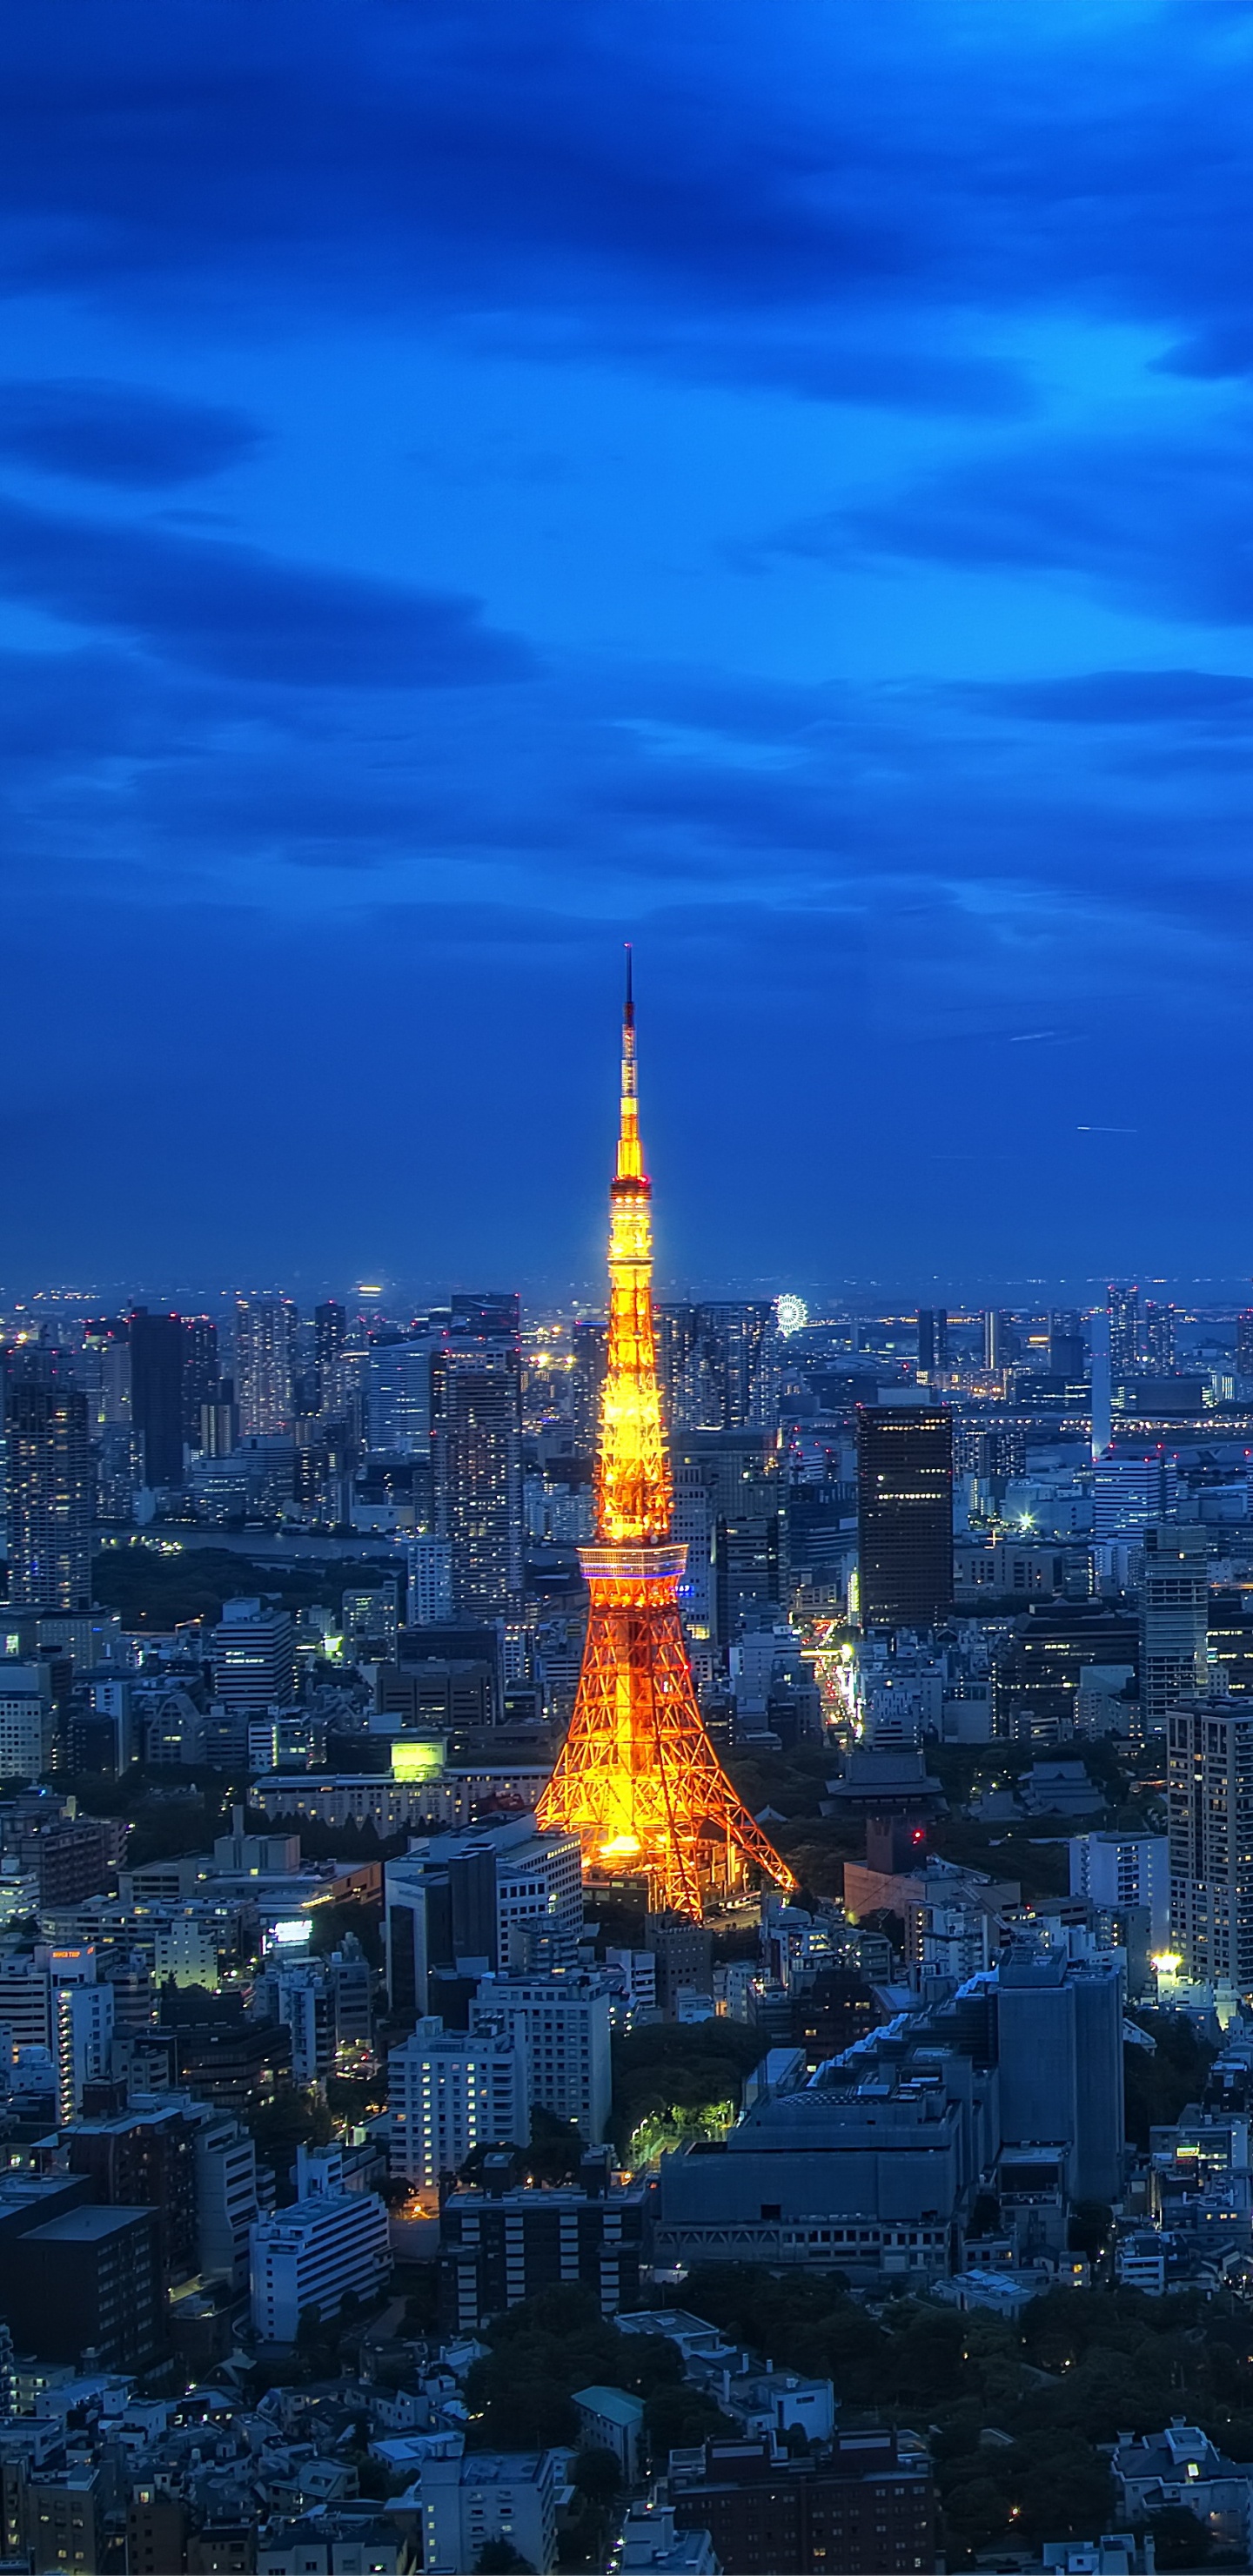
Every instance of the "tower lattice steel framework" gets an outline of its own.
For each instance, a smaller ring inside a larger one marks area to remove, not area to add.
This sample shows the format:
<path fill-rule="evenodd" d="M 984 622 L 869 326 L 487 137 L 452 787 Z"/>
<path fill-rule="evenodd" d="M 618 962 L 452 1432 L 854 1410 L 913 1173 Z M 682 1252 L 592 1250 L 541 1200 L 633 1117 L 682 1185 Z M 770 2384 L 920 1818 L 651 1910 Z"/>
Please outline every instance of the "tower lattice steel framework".
<path fill-rule="evenodd" d="M 672 1485 L 658 1389 L 652 1303 L 651 1183 L 644 1171 L 638 1123 L 634 1010 L 628 950 L 619 1141 L 611 1198 L 609 1330 L 596 1480 L 597 1540 L 579 1553 L 591 1598 L 586 1643 L 570 1732 L 538 1810 L 540 1824 L 578 1832 L 589 1872 L 602 1877 L 647 1876 L 651 1905 L 700 1919 L 706 1892 L 733 1889 L 751 1866 L 786 1890 L 796 1882 L 740 1800 L 722 1769 L 699 1712 L 677 1603 L 687 1548 L 671 1539 Z"/>

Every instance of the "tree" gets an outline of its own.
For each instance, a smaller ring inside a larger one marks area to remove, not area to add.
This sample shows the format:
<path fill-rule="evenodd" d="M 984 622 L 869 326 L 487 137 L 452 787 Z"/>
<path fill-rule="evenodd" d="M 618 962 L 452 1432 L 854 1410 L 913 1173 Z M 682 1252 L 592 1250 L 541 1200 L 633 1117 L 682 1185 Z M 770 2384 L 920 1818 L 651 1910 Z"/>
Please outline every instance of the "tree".
<path fill-rule="evenodd" d="M 1214 2555 L 1214 2542 L 1208 2527 L 1189 2509 L 1181 2505 L 1169 2505 L 1148 2517 L 1146 2528 L 1154 2543 L 1157 2569 L 1163 2571 L 1183 2571 L 1203 2568 Z"/>
<path fill-rule="evenodd" d="M 533 2576 L 532 2563 L 520 2555 L 511 2542 L 496 2538 L 485 2543 L 476 2561 L 477 2576 L 512 2576 L 512 2571 L 518 2571 L 518 2576 Z"/>
<path fill-rule="evenodd" d="M 571 2476 L 573 2485 L 591 2506 L 606 2510 L 611 2505 L 623 2482 L 619 2463 L 613 2451 L 595 2444 L 579 2451 L 572 2465 Z"/>

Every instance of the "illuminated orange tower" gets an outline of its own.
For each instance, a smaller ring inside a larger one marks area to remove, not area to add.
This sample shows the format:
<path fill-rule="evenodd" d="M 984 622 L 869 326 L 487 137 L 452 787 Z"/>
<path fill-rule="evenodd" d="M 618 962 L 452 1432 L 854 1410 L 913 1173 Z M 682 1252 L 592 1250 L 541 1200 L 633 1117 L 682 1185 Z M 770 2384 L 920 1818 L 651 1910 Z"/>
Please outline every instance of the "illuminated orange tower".
<path fill-rule="evenodd" d="M 568 1737 L 538 1810 L 540 1824 L 578 1832 L 590 1874 L 647 1876 L 651 1905 L 700 1919 L 706 1890 L 733 1888 L 752 1865 L 784 1889 L 796 1883 L 722 1772 L 697 1704 L 677 1603 L 687 1548 L 671 1539 L 672 1487 L 657 1380 L 652 1301 L 651 1185 L 643 1167 L 638 1121 L 634 1011 L 628 949 L 617 1169 L 611 1186 L 610 1309 L 596 1484 L 597 1540 L 579 1554 L 592 1599 L 577 1697 Z"/>

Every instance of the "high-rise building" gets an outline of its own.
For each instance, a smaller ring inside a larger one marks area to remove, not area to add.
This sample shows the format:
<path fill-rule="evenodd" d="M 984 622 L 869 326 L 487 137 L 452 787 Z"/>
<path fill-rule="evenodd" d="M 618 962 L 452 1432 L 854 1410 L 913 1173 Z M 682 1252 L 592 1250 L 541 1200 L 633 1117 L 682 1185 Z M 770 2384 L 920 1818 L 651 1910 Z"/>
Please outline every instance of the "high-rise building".
<path fill-rule="evenodd" d="M 1081 1316 L 1078 1310 L 1054 1310 L 1049 1317 L 1049 1369 L 1051 1374 L 1076 1383 L 1084 1377 L 1086 1366 L 1086 1350 Z"/>
<path fill-rule="evenodd" d="M 1157 1449 L 1144 1458 L 1122 1456 L 1105 1459 L 1094 1468 L 1092 1481 L 1093 1537 L 1096 1541 L 1137 1534 L 1151 1524 L 1166 1522 L 1174 1518 L 1177 1492 L 1177 1472 L 1174 1460 Z"/>
<path fill-rule="evenodd" d="M 781 1347 L 774 1304 L 769 1301 L 717 1301 L 660 1305 L 656 1310 L 656 1347 L 666 1426 L 671 1436 L 697 1430 L 775 1429 L 778 1420 Z"/>
<path fill-rule="evenodd" d="M 1011 1354 L 1009 1345 L 1012 1338 L 1007 1332 L 1007 1318 L 998 1310 L 989 1307 L 982 1316 L 983 1344 L 983 1365 L 987 1371 L 996 1371 L 1005 1367 Z"/>
<path fill-rule="evenodd" d="M 140 1307 L 130 1317 L 131 1407 L 136 1481 L 147 1488 L 176 1487 L 182 1484 L 184 1468 L 184 1371 L 186 1335 L 183 1319 L 176 1312 L 157 1316 Z"/>
<path fill-rule="evenodd" d="M 607 1324 L 596 1320 L 586 1320 L 574 1323 L 572 1334 L 573 1365 L 571 1399 L 572 1436 L 575 1452 L 583 1458 L 594 1458 L 599 1440 L 602 1397 L 605 1378 L 607 1349 Z"/>
<path fill-rule="evenodd" d="M 1173 1304 L 1145 1300 L 1141 1319 L 1140 1348 L 1142 1359 L 1149 1370 L 1165 1375 L 1174 1369 L 1176 1310 Z"/>
<path fill-rule="evenodd" d="M 575 1970 L 534 1977 L 483 1980 L 469 2006 L 472 2032 L 497 2032 L 515 2039 L 525 2059 L 530 2102 L 564 2121 L 576 2123 L 585 2142 L 594 2145 L 602 2139 L 609 2114 L 612 2089 L 610 2050 L 611 1980 L 601 1972 Z"/>
<path fill-rule="evenodd" d="M 511 2030 L 446 2031 L 439 2017 L 423 2017 L 407 2042 L 387 2055 L 390 2172 L 427 2189 L 437 2186 L 442 2175 L 457 2173 L 475 2149 L 487 2145 L 527 2146 L 530 2135 L 530 2097 L 526 2053 L 521 2033 Z"/>
<path fill-rule="evenodd" d="M 45 2361 L 75 2364 L 89 2348 L 99 2370 L 142 2375 L 159 2367 L 167 2347 L 159 2220 L 155 2208 L 82 2206 L 18 2237 L 5 2246 L 5 2279 L 0 2299 L 18 2349 Z"/>
<path fill-rule="evenodd" d="M 1167 1798 L 1170 1853 L 1172 1942 L 1189 1979 L 1246 1994 L 1253 1990 L 1253 1839 L 1247 1821 L 1253 1813 L 1253 1704 L 1208 1693 L 1171 1709 L 1167 1722 Z"/>
<path fill-rule="evenodd" d="M 918 1308 L 917 1313 L 918 1369 L 920 1377 L 929 1379 L 949 1368 L 948 1315 L 946 1310 Z"/>
<path fill-rule="evenodd" d="M 183 1316 L 183 1352 L 182 1375 L 183 1409 L 183 1439 L 188 1446 L 198 1450 L 205 1445 L 203 1433 L 203 1409 L 219 1400 L 220 1369 L 217 1324 L 211 1316 Z"/>
<path fill-rule="evenodd" d="M 298 1317 L 294 1304 L 287 1298 L 265 1298 L 248 1295 L 237 1298 L 235 1326 L 235 1393 L 241 1431 L 246 1435 L 273 1435 L 289 1430 L 293 1416 L 293 1395 Z"/>
<path fill-rule="evenodd" d="M 582 1925 L 580 1849 L 573 1833 L 538 1830 L 531 1815 L 463 1832 L 432 1836 L 402 1857 L 386 1863 L 384 1872 L 389 1998 L 393 2014 L 425 2016 L 433 2006 L 440 1971 L 453 1974 L 463 1961 L 476 1961 L 504 1973 L 527 1964 L 528 1932 L 541 1930 L 559 1957 L 573 1964 Z"/>
<path fill-rule="evenodd" d="M 416 1329 L 409 1334 L 380 1334 L 371 1338 L 368 1360 L 368 1443 L 371 1450 L 405 1458 L 427 1454 L 431 1430 L 431 1366 L 436 1344 L 428 1331 Z"/>
<path fill-rule="evenodd" d="M 580 2283 L 594 2294 L 605 2316 L 635 2307 L 639 2294 L 647 2186 L 638 2179 L 624 2186 L 613 2174 L 610 2148 L 590 2147 L 580 2159 L 579 2184 L 541 2190 L 512 2186 L 512 2159 L 485 2157 L 480 2185 L 462 2185 L 444 2197 L 441 2208 L 441 2308 L 448 2331 L 477 2333 L 492 2317 L 563 2283 Z"/>
<path fill-rule="evenodd" d="M 1147 1912 L 1149 1945 L 1154 1953 L 1167 1949 L 1170 1931 L 1170 1888 L 1169 1843 L 1167 1835 L 1141 1834 L 1101 1829 L 1071 1836 L 1068 1843 L 1070 1890 L 1111 1913 L 1122 1913 L 1134 1906 Z"/>
<path fill-rule="evenodd" d="M 857 1416 L 859 1581 L 862 1626 L 930 1627 L 949 1617 L 953 1600 L 953 1447 L 951 1414 L 944 1409 L 915 1406 L 860 1407 Z"/>
<path fill-rule="evenodd" d="M 1235 1362 L 1237 1373 L 1243 1377 L 1253 1377 L 1253 1308 L 1240 1311 L 1236 1320 Z"/>
<path fill-rule="evenodd" d="M 282 1706 L 291 1700 L 294 1684 L 294 1641 L 290 1614 L 249 1597 L 225 1602 L 221 1624 L 213 1632 L 211 1642 L 214 1695 L 231 1712 Z"/>
<path fill-rule="evenodd" d="M 411 1627 L 430 1627 L 448 1622 L 453 1618 L 451 1544 L 429 1533 L 417 1534 L 409 1543 L 407 1550 L 408 1573 L 407 1622 Z"/>
<path fill-rule="evenodd" d="M 1145 1735 L 1164 1733 L 1169 1710 L 1180 1701 L 1206 1690 L 1208 1598 L 1207 1533 L 1204 1527 L 1171 1523 L 1146 1526 L 1143 1532 L 1144 1560 L 1140 1589 L 1140 1648 L 1139 1661 L 1141 1720 Z"/>
<path fill-rule="evenodd" d="M 579 1553 L 591 1600 L 582 1667 L 570 1730 L 537 1812 L 542 1824 L 577 1832 L 587 1865 L 602 1875 L 644 1877 L 659 1907 L 699 1916 L 710 1881 L 734 1886 L 748 1863 L 784 1887 L 795 1883 L 721 1768 L 699 1710 L 680 1616 L 679 1595 L 687 1551 L 672 1538 L 673 1475 L 664 1436 L 652 1313 L 651 1184 L 644 1169 L 638 1119 L 635 1022 L 629 964 L 624 1018 L 619 1139 L 611 1197 L 609 1343 L 596 1482 L 596 1542 Z"/>
<path fill-rule="evenodd" d="M 1107 1289 L 1106 1307 L 1110 1372 L 1114 1382 L 1134 1374 L 1137 1363 L 1139 1340 L 1139 1287 L 1122 1288 L 1111 1282 Z"/>
<path fill-rule="evenodd" d="M 387 2212 L 383 2201 L 371 2191 L 344 2189 L 331 2169 L 325 2183 L 274 2215 L 258 2218 L 251 2230 L 251 2291 L 253 2328 L 263 2341 L 293 2343 L 302 2317 L 312 2311 L 324 2319 L 337 2315 L 346 2293 L 367 2300 L 379 2289 L 389 2270 Z"/>
<path fill-rule="evenodd" d="M 48 1666 L 41 1661 L 30 1665 L 8 1657 L 0 1659 L 0 1783 L 35 1783 L 52 1766 L 54 1739 L 54 1711 Z"/>
<path fill-rule="evenodd" d="M 1069 2198 L 1110 2203 L 1121 2197 L 1125 2159 L 1122 2026 L 1124 2001 L 1122 1968 L 1112 1962 L 1071 1962 L 1061 1953 L 1013 1949 L 1002 1961 L 998 1972 L 997 2041 L 1002 2149 L 1052 2146 L 1065 2148 Z"/>
<path fill-rule="evenodd" d="M 339 1370 L 346 1346 L 347 1320 L 345 1307 L 336 1301 L 328 1299 L 314 1308 L 314 1349 L 321 1411 L 325 1412 L 338 1409 L 340 1399 Z"/>
<path fill-rule="evenodd" d="M 473 1297 L 454 1297 L 450 1329 L 430 1362 L 430 1407 L 435 1534 L 449 1545 L 454 1616 L 490 1619 L 516 1617 L 521 1602 L 523 1567 L 522 1411 L 519 1302 L 516 1296 Z"/>
<path fill-rule="evenodd" d="M 9 1583 L 9 1609 L 85 1610 L 91 1598 L 91 1532 L 93 1489 L 85 1396 L 56 1373 L 57 1354 L 19 1349 L 9 1353 L 3 1379 L 6 1452 Z"/>

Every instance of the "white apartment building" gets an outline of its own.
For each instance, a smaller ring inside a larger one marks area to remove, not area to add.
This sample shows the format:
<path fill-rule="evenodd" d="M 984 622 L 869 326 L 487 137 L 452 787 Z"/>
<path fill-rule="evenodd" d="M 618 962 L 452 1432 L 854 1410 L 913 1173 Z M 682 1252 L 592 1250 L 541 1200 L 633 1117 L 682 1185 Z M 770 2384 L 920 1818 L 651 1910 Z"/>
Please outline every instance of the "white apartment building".
<path fill-rule="evenodd" d="M 1149 1949 L 1159 1952 L 1168 1946 L 1170 1934 L 1170 1885 L 1169 1838 L 1165 1835 L 1127 1835 L 1112 1831 L 1099 1831 L 1072 1837 L 1068 1843 L 1070 1894 L 1080 1894 L 1098 1906 L 1118 1910 L 1131 1906 L 1146 1908 L 1150 1915 Z"/>
<path fill-rule="evenodd" d="M 325 2318 L 335 2315 L 348 2291 L 366 2300 L 380 2288 L 389 2268 L 387 2213 L 383 2202 L 372 2192 L 318 2189 L 292 2206 L 255 2221 L 250 2232 L 251 2307 L 254 2330 L 263 2341 L 293 2343 L 302 2315 L 311 2310 Z"/>
<path fill-rule="evenodd" d="M 455 2576 L 478 2565 L 484 2549 L 493 2542 L 507 2542 L 538 2576 L 549 2576 L 557 2561 L 557 2503 L 562 2483 L 559 2453 L 515 2454 L 451 2451 L 460 2436 L 449 2436 L 450 2455 L 422 2460 L 418 2483 L 422 2512 L 423 2566 L 427 2576 Z"/>
<path fill-rule="evenodd" d="M 251 2230 L 258 2220 L 256 2152 L 253 2140 L 240 2122 L 227 2114 L 206 2117 L 196 2135 L 197 2249 L 200 2274 L 207 2281 L 225 2281 L 237 2292 L 248 2286 Z"/>
<path fill-rule="evenodd" d="M 538 1977 L 484 1979 L 469 2008 L 472 2031 L 496 2030 L 518 2034 L 526 2059 L 531 2103 L 562 2119 L 576 2121 L 587 2144 L 600 2143 L 609 2116 L 612 2088 L 610 2038 L 613 1984 L 603 1973 L 576 1970 Z"/>
<path fill-rule="evenodd" d="M 476 2146 L 484 2144 L 526 2144 L 530 2134 L 530 2095 L 526 2048 L 518 2031 L 445 2032 L 438 2017 L 425 2017 L 407 2042 L 388 2056 L 389 2156 L 391 2172 L 421 2187 L 434 2188 L 443 2172 L 457 2172 Z"/>

